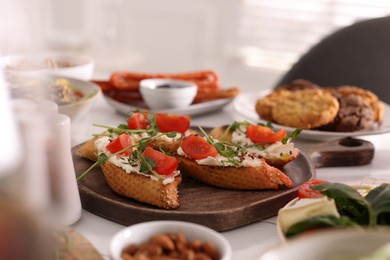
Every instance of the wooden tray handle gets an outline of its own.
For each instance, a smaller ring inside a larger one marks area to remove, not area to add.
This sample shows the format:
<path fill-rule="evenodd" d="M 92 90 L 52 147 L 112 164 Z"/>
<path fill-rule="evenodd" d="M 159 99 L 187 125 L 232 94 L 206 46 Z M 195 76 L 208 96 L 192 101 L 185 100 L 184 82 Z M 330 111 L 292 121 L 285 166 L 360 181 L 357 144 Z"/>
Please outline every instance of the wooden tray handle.
<path fill-rule="evenodd" d="M 373 160 L 375 150 L 374 145 L 370 142 L 365 140 L 353 138 L 345 138 L 337 140 L 318 143 L 302 144 L 298 147 L 302 150 L 309 156 L 313 164 L 317 168 L 327 167 L 346 166 L 355 166 L 364 165 L 369 163 Z"/>

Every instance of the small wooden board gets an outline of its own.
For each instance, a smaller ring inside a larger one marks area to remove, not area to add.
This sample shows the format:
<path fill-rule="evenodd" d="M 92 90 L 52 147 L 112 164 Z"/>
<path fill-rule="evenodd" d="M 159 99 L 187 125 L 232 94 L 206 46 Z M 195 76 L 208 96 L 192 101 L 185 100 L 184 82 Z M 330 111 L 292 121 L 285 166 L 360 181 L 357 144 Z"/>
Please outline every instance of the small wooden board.
<path fill-rule="evenodd" d="M 89 241 L 76 231 L 72 228 L 66 227 L 58 236 L 58 259 L 63 259 L 86 260 L 90 259 L 99 260 L 103 260 L 103 257 Z"/>
<path fill-rule="evenodd" d="M 298 186 L 304 182 L 315 177 L 315 169 L 311 164 L 308 156 L 302 153 L 297 160 L 287 165 L 283 170 L 294 182 L 295 188 L 290 189 L 255 191 L 237 191 L 215 188 L 198 182 L 184 175 L 183 181 L 179 187 L 180 208 L 173 210 L 161 209 L 115 194 L 107 185 L 100 167 L 96 167 L 78 184 L 83 208 L 95 214 L 121 224 L 128 225 L 155 220 L 176 220 L 187 221 L 204 225 L 219 231 L 229 230 L 276 215 L 279 209 L 289 201 L 296 197 Z M 80 145 L 72 149 L 73 158 L 76 174 L 79 175 L 91 166 L 92 162 L 74 155 Z"/>
<path fill-rule="evenodd" d="M 187 176 L 183 176 L 183 181 L 179 187 L 180 208 L 173 210 L 160 209 L 116 194 L 108 187 L 100 167 L 96 167 L 78 184 L 83 208 L 95 214 L 124 225 L 129 225 L 147 221 L 160 220 L 176 220 L 187 221 L 204 225 L 219 231 L 223 231 L 237 228 L 276 215 L 279 209 L 296 197 L 298 187 L 303 183 L 315 177 L 316 173 L 315 169 L 322 167 L 363 165 L 370 163 L 374 155 L 374 145 L 368 141 L 352 138 L 347 138 L 333 141 L 319 143 L 295 142 L 301 153 L 298 159 L 286 165 L 282 170 L 292 179 L 295 188 L 291 189 L 252 191 L 238 191 L 215 188 L 199 182 Z M 90 160 L 79 157 L 75 154 L 81 144 L 72 149 L 73 160 L 77 177 L 93 164 Z"/>

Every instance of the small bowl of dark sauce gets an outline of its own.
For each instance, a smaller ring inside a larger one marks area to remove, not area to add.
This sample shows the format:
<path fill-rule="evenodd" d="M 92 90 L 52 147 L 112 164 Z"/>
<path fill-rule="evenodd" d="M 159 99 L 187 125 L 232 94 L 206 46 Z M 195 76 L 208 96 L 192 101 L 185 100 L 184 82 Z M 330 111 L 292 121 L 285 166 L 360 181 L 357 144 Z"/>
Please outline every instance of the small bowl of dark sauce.
<path fill-rule="evenodd" d="M 174 108 L 181 108 L 188 107 L 193 101 L 196 95 L 197 91 L 197 86 L 195 83 L 186 81 L 170 79 L 145 79 L 140 82 L 140 91 L 145 102 L 148 107 L 153 110 L 169 109 Z"/>

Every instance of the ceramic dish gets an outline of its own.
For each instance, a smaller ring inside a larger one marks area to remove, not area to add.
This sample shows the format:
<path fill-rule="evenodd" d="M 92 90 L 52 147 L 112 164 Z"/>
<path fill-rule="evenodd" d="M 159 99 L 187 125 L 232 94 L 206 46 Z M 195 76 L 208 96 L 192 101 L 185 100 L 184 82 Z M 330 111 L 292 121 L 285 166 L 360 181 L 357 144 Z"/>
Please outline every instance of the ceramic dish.
<path fill-rule="evenodd" d="M 9 82 L 9 86 L 11 97 L 14 99 L 26 99 L 40 102 L 43 100 L 48 100 L 57 103 L 59 113 L 69 116 L 72 121 L 77 121 L 88 112 L 96 99 L 101 93 L 100 87 L 92 82 L 80 80 L 72 78 L 55 76 L 32 77 L 34 78 L 27 77 L 19 78 Z"/>
<path fill-rule="evenodd" d="M 299 138 L 323 141 L 338 139 L 348 137 L 382 134 L 385 133 L 390 132 L 390 105 L 384 103 L 384 116 L 383 121 L 381 125 L 372 130 L 368 130 L 352 132 L 336 132 L 313 130 L 305 130 L 300 133 Z M 259 117 L 255 110 L 255 105 L 257 100 L 262 97 L 270 93 L 272 90 L 265 90 L 256 92 L 239 94 L 234 100 L 233 104 L 235 111 L 248 120 L 256 123 L 261 122 L 265 123 L 268 122 Z M 291 133 L 295 128 L 294 128 L 273 123 L 276 128 L 282 128 Z"/>
<path fill-rule="evenodd" d="M 322 232 L 309 234 L 300 238 L 294 240 L 287 244 L 280 244 L 268 250 L 257 259 L 261 260 L 282 260 L 287 259 L 296 260 L 310 260 L 314 259 L 318 260 L 337 259 L 343 260 L 350 259 L 360 260 L 367 259 L 389 259 L 390 253 L 390 229 L 385 229 L 367 230 L 355 230 L 351 229 L 337 230 L 330 230 Z"/>
<path fill-rule="evenodd" d="M 193 101 L 196 95 L 197 91 L 197 87 L 194 83 L 186 81 L 170 79 L 163 79 L 154 78 L 150 79 L 140 80 L 140 91 L 144 101 L 152 110 L 171 109 L 173 108 L 178 109 L 184 109 L 190 105 Z"/>
<path fill-rule="evenodd" d="M 123 229 L 116 234 L 112 239 L 110 245 L 110 253 L 113 260 L 121 260 L 121 254 L 125 247 L 133 243 L 138 245 L 147 241 L 152 236 L 157 234 L 174 233 L 178 233 L 182 234 L 190 241 L 197 239 L 203 242 L 209 241 L 216 246 L 220 254 L 221 260 L 230 260 L 232 257 L 232 249 L 227 239 L 217 232 L 207 227 L 192 223 L 181 221 L 151 221 L 130 226 Z"/>
<path fill-rule="evenodd" d="M 185 115 L 194 116 L 203 114 L 219 110 L 233 101 L 233 98 L 226 99 L 222 99 L 211 101 L 194 104 L 183 108 L 178 108 L 155 110 L 151 110 L 151 112 L 158 112 L 171 113 L 181 115 Z M 105 94 L 105 98 L 108 104 L 114 108 L 119 112 L 127 116 L 132 110 L 139 109 L 144 109 L 148 107 L 142 102 L 131 104 L 123 103 L 112 98 L 106 95 Z"/>
<path fill-rule="evenodd" d="M 28 76 L 51 75 L 70 77 L 82 80 L 90 80 L 92 77 L 94 69 L 94 62 L 93 58 L 83 54 L 77 53 L 57 51 L 47 51 L 49 52 L 44 52 L 29 54 L 9 55 L 0 57 L 0 68 L 4 69 L 5 72 L 13 76 Z"/>
<path fill-rule="evenodd" d="M 385 183 L 385 184 L 390 183 L 390 180 L 384 179 L 375 178 L 371 176 L 366 176 L 368 177 L 363 178 L 360 184 L 356 185 L 350 185 L 355 189 L 364 197 L 373 189 L 378 186 Z M 281 222 L 280 215 L 278 215 L 276 223 L 277 225 L 277 231 L 280 241 L 288 243 L 296 238 L 291 239 L 287 238 L 282 230 L 282 226 Z M 283 208 L 290 208 L 294 206 L 299 200 L 299 198 L 297 197 L 286 204 Z M 297 208 L 298 211 L 301 208 Z"/>
<path fill-rule="evenodd" d="M 76 102 L 63 105 L 59 105 L 59 113 L 65 114 L 69 116 L 73 122 L 78 120 L 88 113 L 88 112 L 97 98 L 101 94 L 101 90 L 99 86 L 93 83 L 88 81 L 84 81 L 70 78 L 65 78 L 69 83 L 74 90 L 82 92 L 83 96 L 84 97 L 77 101 Z"/>

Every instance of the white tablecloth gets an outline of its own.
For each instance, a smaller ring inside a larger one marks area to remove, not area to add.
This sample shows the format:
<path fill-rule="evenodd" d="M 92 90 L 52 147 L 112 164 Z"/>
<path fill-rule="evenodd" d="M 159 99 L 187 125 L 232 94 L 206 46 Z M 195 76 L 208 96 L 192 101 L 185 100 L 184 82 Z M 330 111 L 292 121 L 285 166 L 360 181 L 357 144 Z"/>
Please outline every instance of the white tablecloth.
<path fill-rule="evenodd" d="M 334 182 L 340 182 L 353 185 L 358 185 L 366 177 L 385 178 L 390 179 L 390 165 L 389 161 L 390 147 L 390 134 L 382 134 L 384 135 L 367 136 L 361 138 L 372 142 L 375 147 L 375 155 L 373 160 L 370 164 L 362 166 L 346 167 L 337 167 L 317 169 L 317 178 L 324 179 Z M 229 240 L 233 250 L 233 259 L 256 259 L 265 250 L 279 242 L 276 230 L 276 216 L 259 222 L 221 233 Z M 93 133 L 99 132 L 99 128 L 92 126 L 93 123 L 100 123 L 115 126 L 125 121 L 125 116 L 119 114 L 110 106 L 105 101 L 103 97 L 99 97 L 88 115 L 78 121 L 73 123 L 72 128 L 72 146 L 76 145 L 89 139 Z M 82 218 L 72 226 L 84 236 L 108 259 L 108 252 L 110 240 L 114 234 L 124 227 L 124 226 L 105 219 L 83 210 Z M 205 115 L 192 117 L 192 125 L 216 126 L 230 123 L 234 120 L 243 120 L 234 110 L 233 105 L 229 105 L 221 110 Z"/>

